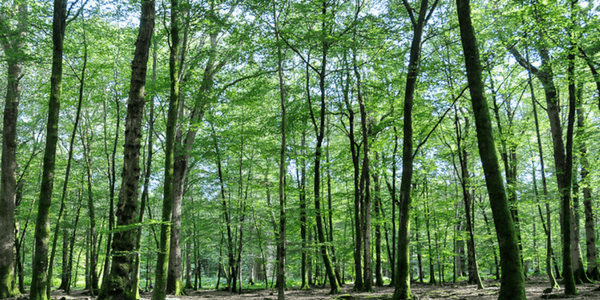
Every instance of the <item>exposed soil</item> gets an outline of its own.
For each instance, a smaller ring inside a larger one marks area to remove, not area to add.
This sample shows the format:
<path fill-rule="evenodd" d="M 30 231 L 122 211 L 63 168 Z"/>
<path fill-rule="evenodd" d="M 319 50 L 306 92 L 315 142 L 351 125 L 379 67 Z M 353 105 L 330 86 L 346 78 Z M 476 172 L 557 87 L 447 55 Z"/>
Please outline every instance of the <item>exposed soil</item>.
<path fill-rule="evenodd" d="M 411 288 L 416 300 L 433 299 L 450 299 L 463 300 L 470 299 L 493 300 L 498 298 L 499 285 L 498 281 L 485 281 L 485 289 L 477 290 L 475 285 L 468 285 L 464 283 L 442 286 L 417 283 L 411 283 Z M 328 288 L 315 288 L 308 290 L 288 289 L 285 294 L 287 300 L 357 300 L 390 299 L 394 291 L 394 287 L 375 287 L 375 291 L 371 293 L 359 293 L 352 291 L 352 285 L 345 285 L 339 295 L 330 295 Z M 276 289 L 251 290 L 243 290 L 241 294 L 233 294 L 226 291 L 204 290 L 196 291 L 188 290 L 186 296 L 167 296 L 167 300 L 277 300 Z M 544 294 L 543 290 L 550 286 L 544 281 L 529 281 L 526 285 L 527 299 L 600 299 L 600 291 L 593 291 L 599 287 L 599 283 L 578 285 L 579 295 L 575 296 L 565 296 L 562 290 L 555 290 L 549 294 Z M 88 291 L 73 291 L 70 296 L 65 295 L 60 291 L 53 291 L 51 300 L 90 300 L 96 298 L 89 296 Z M 141 293 L 143 300 L 151 299 L 152 293 Z M 21 299 L 28 299 L 25 294 Z"/>

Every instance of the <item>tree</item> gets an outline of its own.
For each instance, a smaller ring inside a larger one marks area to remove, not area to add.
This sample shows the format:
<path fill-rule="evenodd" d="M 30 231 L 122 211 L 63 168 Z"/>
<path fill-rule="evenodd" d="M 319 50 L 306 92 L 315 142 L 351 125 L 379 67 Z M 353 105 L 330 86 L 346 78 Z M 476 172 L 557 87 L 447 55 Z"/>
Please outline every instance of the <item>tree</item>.
<path fill-rule="evenodd" d="M 405 0 L 403 2 L 409 15 L 413 28 L 413 38 L 411 43 L 409 64 L 404 97 L 404 127 L 403 131 L 404 135 L 403 150 L 403 167 L 400 191 L 400 214 L 398 238 L 398 252 L 395 283 L 394 300 L 401 299 L 410 299 L 413 297 L 410 287 L 410 261 L 408 245 L 409 245 L 409 236 L 411 212 L 411 192 L 413 169 L 413 133 L 412 112 L 415 94 L 415 89 L 419 72 L 419 67 L 423 34 L 424 28 L 439 2 L 435 0 L 430 8 L 427 0 L 421 0 L 420 4 L 419 13 L 416 19 L 409 3 Z"/>
<path fill-rule="evenodd" d="M 14 1 L 17 8 L 15 13 L 5 12 L 8 8 L 0 7 L 0 31 L 6 33 L 0 36 L 0 43 L 7 59 L 6 83 L 7 83 L 3 121 L 2 142 L 0 201 L 0 299 L 14 297 L 19 295 L 14 264 L 16 252 L 15 233 L 15 210 L 17 189 L 16 182 L 16 172 L 17 162 L 16 158 L 17 138 L 18 105 L 20 101 L 22 69 L 26 58 L 25 53 L 25 43 L 28 9 L 27 2 Z M 18 20 L 16 26 L 12 26 L 10 19 Z"/>
<path fill-rule="evenodd" d="M 140 174 L 140 165 L 139 161 L 142 135 L 142 125 L 145 101 L 144 99 L 148 57 L 155 21 L 155 0 L 142 0 L 140 23 L 132 65 L 132 72 L 129 90 L 125 134 L 124 161 L 116 215 L 118 231 L 114 235 L 112 246 L 113 257 L 110 273 L 102 286 L 98 299 L 103 300 L 135 300 L 135 295 L 132 291 L 132 282 L 131 273 L 133 266 L 136 230 L 132 227 L 136 220 L 138 197 L 138 189 Z"/>
<path fill-rule="evenodd" d="M 179 59 L 180 55 L 179 16 L 179 4 L 178 0 L 171 0 L 171 13 L 169 59 L 170 90 L 167 121 L 165 136 L 165 153 L 163 195 L 162 218 L 160 241 L 160 248 L 158 254 L 156 272 L 156 286 L 153 292 L 152 300 L 164 300 L 166 296 L 167 275 L 169 262 L 172 224 L 171 225 L 173 205 L 174 153 L 176 127 L 180 101 L 180 89 L 179 85 L 180 81 L 180 64 Z"/>
<path fill-rule="evenodd" d="M 53 186 L 54 182 L 56 153 L 58 138 L 58 131 L 60 104 L 62 93 L 62 77 L 64 36 L 66 24 L 67 8 L 67 0 L 55 0 L 52 31 L 53 53 L 52 60 L 51 83 L 51 88 L 50 97 L 48 105 L 48 113 L 46 139 L 42 176 L 42 180 L 39 197 L 38 212 L 35 231 L 35 252 L 33 260 L 33 274 L 30 296 L 30 300 L 47 300 L 46 287 L 49 283 L 47 274 L 48 268 L 48 243 L 50 232 L 49 213 L 52 197 Z"/>
<path fill-rule="evenodd" d="M 457 12 L 468 80 L 475 121 L 479 151 L 485 175 L 486 182 L 495 223 L 497 236 L 499 241 L 502 270 L 501 287 L 498 299 L 526 299 L 525 293 L 524 278 L 520 257 L 516 232 L 509 208 L 502 177 L 500 172 L 492 130 L 489 110 L 484 93 L 485 88 L 482 79 L 482 70 L 476 38 L 471 19 L 470 0 L 456 0 Z"/>

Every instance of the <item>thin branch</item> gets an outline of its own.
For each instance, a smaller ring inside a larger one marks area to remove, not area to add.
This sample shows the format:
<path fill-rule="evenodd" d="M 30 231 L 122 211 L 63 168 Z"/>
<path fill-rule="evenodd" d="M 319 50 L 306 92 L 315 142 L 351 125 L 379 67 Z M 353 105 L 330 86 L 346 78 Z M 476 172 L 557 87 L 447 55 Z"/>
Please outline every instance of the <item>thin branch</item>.
<path fill-rule="evenodd" d="M 427 135 L 424 140 L 420 142 L 413 153 L 413 160 L 420 148 L 422 146 L 426 143 L 428 139 L 431 135 L 433 133 L 443 120 L 449 111 L 468 88 L 467 84 L 462 90 L 453 100 L 452 105 L 449 106 L 444 113 L 439 119 L 435 125 L 432 129 Z"/>

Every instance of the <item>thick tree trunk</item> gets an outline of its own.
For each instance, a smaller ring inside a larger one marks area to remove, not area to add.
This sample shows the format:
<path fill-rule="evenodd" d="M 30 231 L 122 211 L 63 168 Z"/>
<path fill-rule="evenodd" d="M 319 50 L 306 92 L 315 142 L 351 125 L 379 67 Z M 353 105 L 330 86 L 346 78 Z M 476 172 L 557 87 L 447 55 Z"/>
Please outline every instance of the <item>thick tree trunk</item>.
<path fill-rule="evenodd" d="M 154 115 L 154 98 L 149 101 L 150 109 L 149 108 L 148 124 L 147 151 L 144 174 L 144 183 L 141 198 L 141 202 L 138 217 L 138 223 L 143 223 L 145 211 L 149 198 L 149 190 L 153 152 Z M 136 255 L 133 268 L 132 281 L 132 293 L 135 297 L 137 299 L 141 298 L 139 294 L 141 259 L 141 250 L 142 228 L 143 227 L 137 228 L 135 249 Z M 152 75 L 152 80 L 155 81 L 156 77 L 157 57 L 156 53 L 157 47 L 157 41 L 154 39 Z"/>
<path fill-rule="evenodd" d="M 17 139 L 18 106 L 20 98 L 20 81 L 22 74 L 23 63 L 25 59 L 24 50 L 24 39 L 26 31 L 27 3 L 18 5 L 18 16 L 13 16 L 19 21 L 16 30 L 10 30 L 10 21 L 4 13 L 0 18 L 0 27 L 5 33 L 0 39 L 7 62 L 6 83 L 7 83 L 5 101 L 2 136 L 2 144 L 0 196 L 0 299 L 14 297 L 20 294 L 17 288 L 17 276 L 14 266 L 17 250 L 15 236 L 15 210 L 17 187 L 15 175 L 17 164 L 16 155 Z"/>
<path fill-rule="evenodd" d="M 524 282 L 523 269 L 521 264 L 516 231 L 510 212 L 497 157 L 488 106 L 484 94 L 484 86 L 482 78 L 482 69 L 474 30 L 471 20 L 471 12 L 469 0 L 457 0 L 457 11 L 468 79 L 477 133 L 479 151 L 484 171 L 499 243 L 502 268 L 502 275 L 499 299 L 526 299 Z"/>
<path fill-rule="evenodd" d="M 129 226 L 136 221 L 138 202 L 138 188 L 140 173 L 140 165 L 139 161 L 142 136 L 142 125 L 145 100 L 144 99 L 148 57 L 155 20 L 155 0 L 142 1 L 140 24 L 133 60 L 126 120 L 123 170 L 116 214 L 117 220 L 117 227 Z M 131 229 L 115 231 L 112 247 L 113 256 L 110 271 L 98 297 L 99 300 L 131 300 L 135 299 L 135 294 L 131 292 L 133 283 L 130 274 L 133 269 L 134 256 L 132 253 L 135 248 L 137 230 Z"/>
<path fill-rule="evenodd" d="M 54 179 L 55 165 L 55 160 L 58 138 L 58 129 L 60 105 L 62 94 L 62 67 L 64 36 L 66 24 L 66 0 L 54 0 L 54 6 L 53 29 L 52 37 L 53 45 L 53 53 L 51 77 L 51 86 L 50 97 L 48 107 L 48 114 L 46 140 L 43 163 L 42 180 L 39 197 L 38 206 L 38 212 L 35 230 L 35 251 L 33 261 L 33 270 L 32 283 L 30 291 L 30 300 L 47 300 L 46 287 L 49 283 L 47 274 L 48 268 L 48 242 L 50 233 L 49 212 L 51 204 Z"/>

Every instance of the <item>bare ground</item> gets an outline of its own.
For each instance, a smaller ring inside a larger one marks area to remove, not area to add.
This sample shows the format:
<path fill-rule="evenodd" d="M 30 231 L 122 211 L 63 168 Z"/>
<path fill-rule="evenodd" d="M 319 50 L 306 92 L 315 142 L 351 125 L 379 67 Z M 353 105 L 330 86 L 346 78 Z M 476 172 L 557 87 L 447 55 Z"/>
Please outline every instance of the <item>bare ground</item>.
<path fill-rule="evenodd" d="M 433 299 L 448 299 L 465 300 L 469 299 L 494 300 L 498 298 L 499 282 L 490 280 L 484 283 L 485 289 L 477 290 L 475 285 L 467 285 L 466 283 L 448 284 L 444 286 L 415 283 L 411 283 L 411 288 L 416 300 Z M 375 287 L 375 291 L 371 293 L 359 293 L 352 291 L 352 285 L 344 285 L 340 294 L 330 296 L 328 288 L 315 288 L 308 290 L 301 290 L 293 288 L 288 289 L 285 294 L 287 300 L 358 300 L 391 299 L 394 289 L 393 287 Z M 243 290 L 241 294 L 224 291 L 206 290 L 195 291 L 187 290 L 187 296 L 168 296 L 166 300 L 277 300 L 277 292 L 273 289 L 265 289 L 259 290 L 251 289 Z M 599 287 L 599 283 L 578 285 L 579 296 L 566 296 L 562 294 L 563 290 L 556 290 L 549 294 L 544 294 L 543 290 L 549 286 L 547 282 L 531 280 L 526 285 L 527 299 L 570 299 L 583 300 L 600 299 L 600 291 L 593 291 Z M 91 300 L 96 298 L 89 296 L 89 291 L 73 291 L 70 296 L 65 295 L 60 291 L 53 291 L 51 300 Z M 143 300 L 151 300 L 152 293 L 141 293 Z M 26 294 L 18 300 L 28 299 Z"/>

